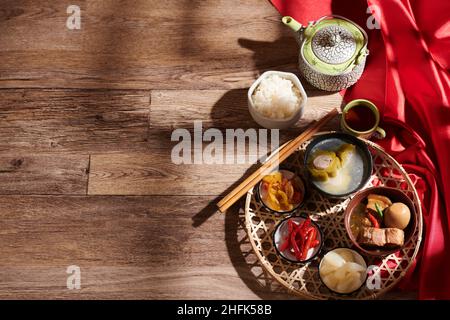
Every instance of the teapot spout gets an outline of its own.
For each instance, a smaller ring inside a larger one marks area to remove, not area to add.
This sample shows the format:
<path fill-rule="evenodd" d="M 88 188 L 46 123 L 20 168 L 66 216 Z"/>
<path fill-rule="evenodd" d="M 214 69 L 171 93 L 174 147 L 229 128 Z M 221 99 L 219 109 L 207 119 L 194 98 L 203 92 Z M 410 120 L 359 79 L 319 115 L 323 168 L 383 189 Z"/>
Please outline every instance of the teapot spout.
<path fill-rule="evenodd" d="M 284 16 L 282 19 L 283 24 L 284 24 L 289 27 L 295 32 L 298 32 L 302 27 L 302 25 L 297 21 L 291 17 L 289 16 Z"/>
<path fill-rule="evenodd" d="M 300 44 L 302 40 L 302 33 L 303 25 L 297 21 L 293 18 L 289 16 L 284 16 L 282 19 L 282 23 L 287 26 L 293 31 L 295 32 L 295 37 L 298 43 Z"/>

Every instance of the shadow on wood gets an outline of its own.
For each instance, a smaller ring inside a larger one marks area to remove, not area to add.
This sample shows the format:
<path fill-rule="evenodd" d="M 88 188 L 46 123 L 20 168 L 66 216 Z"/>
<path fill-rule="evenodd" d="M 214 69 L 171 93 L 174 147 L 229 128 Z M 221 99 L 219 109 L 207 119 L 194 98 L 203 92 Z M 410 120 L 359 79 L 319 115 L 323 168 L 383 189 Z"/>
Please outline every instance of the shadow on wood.
<path fill-rule="evenodd" d="M 285 289 L 275 280 L 271 276 L 262 266 L 253 250 L 246 232 L 245 223 L 245 218 L 237 206 L 235 206 L 226 213 L 225 222 L 225 240 L 231 261 L 242 281 L 256 294 L 261 298 L 266 300 L 277 299 L 297 299 L 295 296 L 289 295 Z"/>
<path fill-rule="evenodd" d="M 298 76 L 306 92 L 308 97 L 317 96 L 330 95 L 330 92 L 320 90 L 314 87 L 305 80 L 300 73 L 298 67 L 298 63 L 299 47 L 293 35 L 291 36 L 284 36 L 273 42 L 250 40 L 252 39 L 239 38 L 238 41 L 241 47 L 246 48 L 253 51 L 253 57 L 255 68 L 260 74 L 266 71 L 272 70 L 288 72 L 292 72 Z M 268 56 L 276 58 L 274 61 L 268 60 Z"/>
<path fill-rule="evenodd" d="M 243 181 L 255 171 L 261 164 L 257 163 L 251 166 L 240 179 L 239 179 L 231 185 L 220 195 L 213 200 L 204 208 L 200 211 L 194 216 L 192 218 L 193 223 L 192 224 L 193 227 L 199 227 L 210 218 L 213 214 L 219 213 L 217 205 L 218 202 L 235 188 Z M 241 199 L 236 202 L 225 214 L 227 215 L 239 208 L 243 206 L 242 201 L 245 197 L 245 194 Z"/>

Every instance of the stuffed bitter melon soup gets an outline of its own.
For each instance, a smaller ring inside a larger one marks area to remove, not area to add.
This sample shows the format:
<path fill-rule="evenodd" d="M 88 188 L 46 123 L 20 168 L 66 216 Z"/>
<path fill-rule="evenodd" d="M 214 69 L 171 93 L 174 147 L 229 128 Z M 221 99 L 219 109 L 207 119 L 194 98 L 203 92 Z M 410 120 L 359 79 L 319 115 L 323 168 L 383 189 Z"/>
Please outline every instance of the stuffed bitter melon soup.
<path fill-rule="evenodd" d="M 353 191 L 355 187 L 361 183 L 364 173 L 364 161 L 354 144 L 345 143 L 339 139 L 328 139 L 317 145 L 312 152 L 307 161 L 307 166 L 312 178 L 315 182 L 316 186 L 322 190 L 330 194 L 344 194 Z"/>

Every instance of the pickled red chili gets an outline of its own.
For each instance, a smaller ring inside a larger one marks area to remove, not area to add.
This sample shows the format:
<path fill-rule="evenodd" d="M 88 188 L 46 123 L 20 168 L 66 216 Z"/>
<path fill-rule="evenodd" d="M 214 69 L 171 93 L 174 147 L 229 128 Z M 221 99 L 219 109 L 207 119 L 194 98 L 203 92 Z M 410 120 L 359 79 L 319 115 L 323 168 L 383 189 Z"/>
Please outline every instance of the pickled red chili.
<path fill-rule="evenodd" d="M 318 231 L 316 227 L 311 224 L 311 220 L 309 217 L 298 224 L 291 219 L 288 220 L 288 234 L 278 249 L 282 252 L 289 250 L 296 258 L 298 260 L 302 261 L 307 259 L 309 249 L 317 247 L 320 243 L 318 236 Z"/>

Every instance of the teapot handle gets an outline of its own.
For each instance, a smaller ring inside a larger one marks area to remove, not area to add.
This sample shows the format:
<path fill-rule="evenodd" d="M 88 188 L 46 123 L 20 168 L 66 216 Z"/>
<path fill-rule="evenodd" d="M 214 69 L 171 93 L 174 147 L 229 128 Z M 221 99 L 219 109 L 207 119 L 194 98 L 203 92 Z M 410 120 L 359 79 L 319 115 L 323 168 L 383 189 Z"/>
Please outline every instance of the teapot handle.
<path fill-rule="evenodd" d="M 366 46 L 362 48 L 358 54 L 355 60 L 355 65 L 357 65 L 361 64 L 364 58 L 369 55 L 369 51 Z"/>

